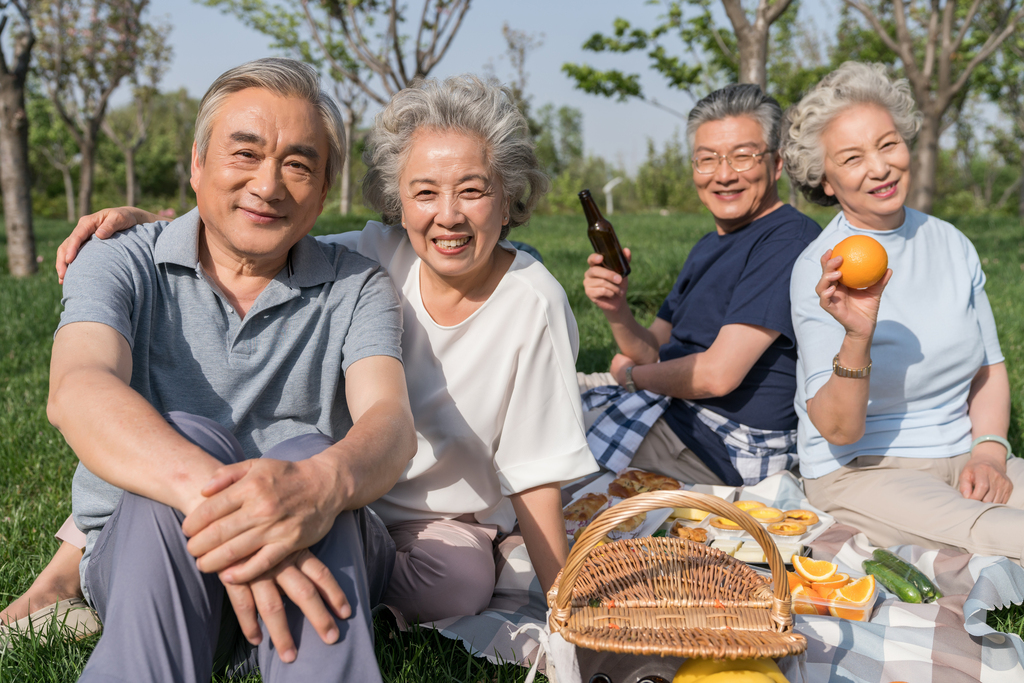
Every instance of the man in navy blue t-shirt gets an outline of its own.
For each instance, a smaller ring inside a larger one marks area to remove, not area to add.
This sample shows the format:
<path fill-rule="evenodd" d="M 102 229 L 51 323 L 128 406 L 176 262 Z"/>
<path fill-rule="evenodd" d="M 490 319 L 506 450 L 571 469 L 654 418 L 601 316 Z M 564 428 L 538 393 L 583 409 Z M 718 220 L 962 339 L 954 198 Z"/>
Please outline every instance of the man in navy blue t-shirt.
<path fill-rule="evenodd" d="M 619 350 L 609 372 L 580 377 L 583 389 L 614 382 L 632 393 L 642 389 L 671 399 L 663 415 L 655 421 L 632 458 L 633 466 L 670 475 L 690 483 L 748 485 L 795 464 L 797 419 L 794 409 L 796 354 L 789 302 L 790 273 L 797 257 L 820 232 L 819 225 L 779 199 L 777 185 L 783 166 L 778 150 L 781 108 L 755 85 L 735 85 L 724 88 L 699 101 L 688 117 L 687 131 L 692 152 L 693 179 L 700 199 L 715 218 L 715 228 L 693 247 L 675 284 L 650 327 L 644 328 L 635 320 L 626 301 L 628 280 L 601 266 L 601 255 L 590 255 L 584 281 L 587 296 L 606 314 Z M 601 419 L 618 423 L 604 434 L 622 434 L 624 424 L 636 429 L 631 414 L 603 408 L 588 413 L 588 422 Z M 594 454 L 617 470 L 624 457 L 607 458 Z M 621 408 L 633 397 L 626 395 L 615 402 Z"/>

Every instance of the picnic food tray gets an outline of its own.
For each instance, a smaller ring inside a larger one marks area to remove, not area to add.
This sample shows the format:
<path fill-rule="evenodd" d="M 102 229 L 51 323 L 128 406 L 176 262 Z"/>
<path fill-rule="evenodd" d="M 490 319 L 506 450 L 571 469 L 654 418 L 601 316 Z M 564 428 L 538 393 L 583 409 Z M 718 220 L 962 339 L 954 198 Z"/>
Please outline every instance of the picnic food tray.
<path fill-rule="evenodd" d="M 781 657 L 805 651 L 807 639 L 793 631 L 790 590 L 783 560 L 768 533 L 754 518 L 719 498 L 686 491 L 661 491 L 639 494 L 601 513 L 581 534 L 548 595 L 550 630 L 579 647 L 628 654 L 652 654 L 723 659 Z M 770 584 L 751 567 L 703 544 L 665 537 L 629 539 L 597 545 L 618 522 L 640 512 L 665 507 L 697 507 L 738 522 L 765 549 L 773 575 Z"/>

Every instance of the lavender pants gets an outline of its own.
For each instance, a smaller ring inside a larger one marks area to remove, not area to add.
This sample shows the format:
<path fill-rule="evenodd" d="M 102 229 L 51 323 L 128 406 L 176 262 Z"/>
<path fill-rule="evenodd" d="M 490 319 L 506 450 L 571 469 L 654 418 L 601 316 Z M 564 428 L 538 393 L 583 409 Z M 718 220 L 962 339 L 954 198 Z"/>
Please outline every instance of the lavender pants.
<path fill-rule="evenodd" d="M 87 664 L 80 681 L 179 681 L 186 683 L 209 681 L 214 668 L 242 672 L 257 664 L 265 682 L 272 683 L 291 681 L 382 681 L 374 653 L 371 608 L 381 599 L 395 561 L 395 546 L 379 518 L 366 508 L 340 514 L 329 533 L 310 549 L 331 571 L 353 608 L 349 620 L 336 619 L 341 638 L 333 645 L 325 645 L 300 611 L 287 597 L 283 602 L 299 655 L 291 665 L 280 661 L 264 626 L 262 643 L 254 648 L 244 641 L 218 576 L 200 572 L 186 547 L 187 540 L 181 530 L 183 515 L 169 506 L 126 492 L 98 538 L 85 575 L 90 595 L 104 625 L 103 636 Z M 235 437 L 214 421 L 183 413 L 170 413 L 167 421 L 182 435 L 227 465 L 245 458 Z M 263 457 L 293 461 L 309 458 L 333 444 L 324 435 L 314 434 L 292 438 L 271 449 Z"/>

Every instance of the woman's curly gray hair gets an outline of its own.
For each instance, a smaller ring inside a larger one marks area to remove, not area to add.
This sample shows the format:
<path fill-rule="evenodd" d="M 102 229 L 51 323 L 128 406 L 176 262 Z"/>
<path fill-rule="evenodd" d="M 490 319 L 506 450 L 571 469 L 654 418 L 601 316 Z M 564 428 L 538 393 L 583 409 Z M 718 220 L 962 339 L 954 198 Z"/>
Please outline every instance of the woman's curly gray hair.
<path fill-rule="evenodd" d="M 916 135 L 921 125 L 922 116 L 917 109 L 909 82 L 905 79 L 890 79 L 883 64 L 871 64 L 849 61 L 825 77 L 797 103 L 787 110 L 783 128 L 782 148 L 785 168 L 790 178 L 810 201 L 825 206 L 835 205 L 839 201 L 833 196 L 827 195 L 822 187 L 825 153 L 820 141 L 821 134 L 835 117 L 850 106 L 862 104 L 876 104 L 889 112 L 899 134 L 908 144 Z"/>
<path fill-rule="evenodd" d="M 362 186 L 364 199 L 368 205 L 380 213 L 385 224 L 400 223 L 402 210 L 399 189 L 399 178 L 406 163 L 412 138 L 418 130 L 454 131 L 479 138 L 486 145 L 485 156 L 491 169 L 501 180 L 504 195 L 508 202 L 508 224 L 502 228 L 501 239 L 505 238 L 511 228 L 524 224 L 550 185 L 536 158 L 526 119 L 517 107 L 511 91 L 506 87 L 490 84 L 473 75 L 461 75 L 440 81 L 435 79 L 424 80 L 395 94 L 386 107 L 376 115 L 374 126 L 368 137 L 363 159 L 368 168 Z"/>

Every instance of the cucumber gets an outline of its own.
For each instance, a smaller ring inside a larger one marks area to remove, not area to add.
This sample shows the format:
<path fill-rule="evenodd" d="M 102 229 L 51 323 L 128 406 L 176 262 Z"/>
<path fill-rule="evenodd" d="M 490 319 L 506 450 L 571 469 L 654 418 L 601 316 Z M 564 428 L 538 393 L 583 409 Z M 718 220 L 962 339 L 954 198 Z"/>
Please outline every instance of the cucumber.
<path fill-rule="evenodd" d="M 896 574 L 909 581 L 917 588 L 925 602 L 931 602 L 944 596 L 930 579 L 915 567 L 888 550 L 880 548 L 873 551 L 873 559 L 891 568 Z"/>
<path fill-rule="evenodd" d="M 922 596 L 919 590 L 909 581 L 901 577 L 894 571 L 886 565 L 880 562 L 872 560 L 867 560 L 862 563 L 864 571 L 868 574 L 875 576 L 877 582 L 881 583 L 886 589 L 895 594 L 904 602 L 911 603 L 922 603 Z"/>

